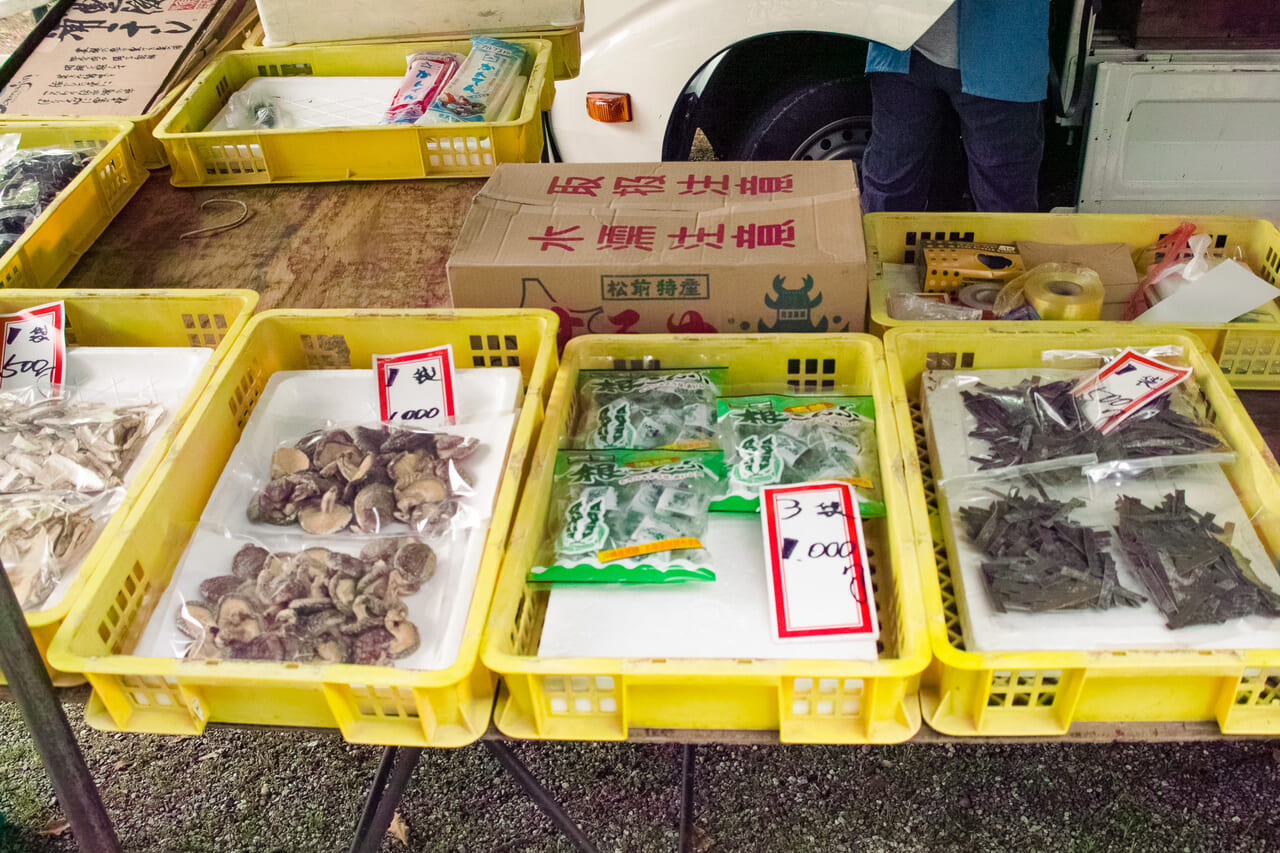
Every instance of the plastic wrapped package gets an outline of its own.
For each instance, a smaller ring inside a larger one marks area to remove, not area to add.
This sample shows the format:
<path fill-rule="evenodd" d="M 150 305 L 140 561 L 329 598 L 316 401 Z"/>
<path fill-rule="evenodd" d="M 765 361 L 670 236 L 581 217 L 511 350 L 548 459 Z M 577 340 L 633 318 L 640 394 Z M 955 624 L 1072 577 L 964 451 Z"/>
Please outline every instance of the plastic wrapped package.
<path fill-rule="evenodd" d="M 571 437 L 571 446 L 580 449 L 708 449 L 716 446 L 715 424 L 716 402 L 722 383 L 723 367 L 681 370 L 605 371 L 580 371 L 577 392 L 579 422 Z"/>
<path fill-rule="evenodd" d="M 13 404 L 0 407 L 0 493 L 64 490 L 97 492 L 122 485 L 127 471 L 164 414 L 164 407 L 153 404 L 116 406 L 105 403 L 78 400 L 70 398 L 42 401 L 30 406 Z"/>
<path fill-rule="evenodd" d="M 15 149 L 8 145 L 0 147 L 0 253 L 7 251 L 34 221 L 79 174 L 97 153 L 93 148 L 71 149 L 56 147 Z"/>
<path fill-rule="evenodd" d="M 510 91 L 520 74 L 527 52 L 524 46 L 485 36 L 471 38 L 471 49 L 460 67 L 415 124 L 432 125 L 493 121 L 504 108 Z"/>
<path fill-rule="evenodd" d="M 700 540 L 706 532 L 710 503 L 722 494 L 723 455 L 713 452 L 616 451 L 599 452 L 565 451 L 557 456 L 550 517 L 552 527 L 544 564 L 530 569 L 530 581 L 657 583 L 692 580 L 715 580 L 712 558 Z"/>
<path fill-rule="evenodd" d="M 445 52 L 421 52 L 410 55 L 407 59 L 408 66 L 405 77 L 383 119 L 384 124 L 413 124 L 422 116 L 441 90 L 454 75 L 464 58 L 456 54 Z"/>
<path fill-rule="evenodd" d="M 430 669 L 446 607 L 447 588 L 461 571 L 465 536 L 429 540 L 418 537 L 352 536 L 318 544 L 314 538 L 279 536 L 258 540 L 202 524 L 193 537 L 173 582 L 174 593 L 158 608 L 155 620 L 163 628 L 143 637 L 144 650 L 169 645 L 169 654 L 188 660 L 221 659 L 292 661 L 301 663 L 383 665 Z"/>
<path fill-rule="evenodd" d="M 983 310 L 979 308 L 949 303 L 917 293 L 900 291 L 894 291 L 888 295 L 887 309 L 890 317 L 896 320 L 911 321 L 977 321 L 983 318 Z"/>
<path fill-rule="evenodd" d="M 1181 385 L 1143 407 L 1106 435 L 1090 421 L 1090 413 L 1073 393 L 1078 383 L 1092 375 L 1092 371 L 1032 368 L 965 371 L 927 371 L 922 378 L 922 399 L 940 476 L 948 477 L 978 470 L 994 469 L 1091 454 L 1101 461 L 1229 451 L 1225 438 L 1206 418 L 1193 386 Z"/>
<path fill-rule="evenodd" d="M 465 460 L 481 449 L 479 440 L 450 433 L 402 429 L 380 425 L 357 425 L 346 428 L 330 426 L 310 431 L 297 440 L 273 449 L 265 481 L 260 470 L 243 472 L 253 493 L 244 512 L 250 522 L 277 525 L 297 525 L 306 533 L 327 535 L 346 530 L 371 534 L 384 532 L 398 521 L 419 532 L 438 536 L 453 526 L 475 526 L 481 517 L 477 508 L 463 506 L 466 499 L 474 494 L 474 475 L 467 471 Z"/>
<path fill-rule="evenodd" d="M 258 130 L 293 127 L 294 123 L 281 99 L 267 94 L 248 91 L 238 91 L 231 94 L 226 105 L 224 119 L 226 128 L 232 130 Z"/>
<path fill-rule="evenodd" d="M 33 612 L 57 605 L 79 569 L 82 561 L 115 511 L 124 501 L 125 489 L 112 489 L 92 494 L 67 491 L 0 495 L 0 559 L 24 611 Z"/>
<path fill-rule="evenodd" d="M 1279 574 L 1221 467 L 1224 456 L 1211 455 L 1104 463 L 1049 463 L 955 477 L 938 483 L 966 648 L 981 651 L 1275 648 L 1280 641 Z M 1184 528 L 1174 534 L 1171 522 Z"/>
<path fill-rule="evenodd" d="M 714 511 L 758 511 L 760 487 L 767 485 L 788 484 L 825 480 L 851 481 L 859 500 L 859 511 L 864 518 L 884 515 L 884 509 L 880 487 L 874 403 L 871 397 L 803 397 L 766 395 L 722 398 L 717 403 L 717 428 L 724 451 L 727 476 L 726 497 L 712 505 Z"/>

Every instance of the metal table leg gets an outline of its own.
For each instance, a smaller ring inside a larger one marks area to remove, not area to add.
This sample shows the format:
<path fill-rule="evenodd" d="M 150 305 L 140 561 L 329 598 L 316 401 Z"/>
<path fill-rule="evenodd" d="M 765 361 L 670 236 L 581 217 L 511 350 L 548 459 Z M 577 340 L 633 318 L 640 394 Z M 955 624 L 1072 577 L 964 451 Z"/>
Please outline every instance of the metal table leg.
<path fill-rule="evenodd" d="M 0 665 L 19 705 L 63 811 L 72 828 L 78 847 L 86 853 L 118 853 L 120 846 L 112 824 L 63 711 L 7 575 L 0 565 Z"/>
<path fill-rule="evenodd" d="M 529 770 L 506 744 L 498 741 L 485 741 L 485 745 L 503 767 L 534 801 L 541 811 L 546 814 L 577 850 L 583 853 L 598 853 L 598 849 L 568 815 L 550 793 L 536 779 Z"/>
<path fill-rule="evenodd" d="M 693 853 L 695 813 L 695 778 L 696 748 L 694 744 L 685 744 L 683 748 L 683 764 L 682 795 L 680 812 L 679 849 L 680 853 Z"/>
<path fill-rule="evenodd" d="M 376 853 L 384 838 L 423 750 L 419 747 L 403 747 L 389 746 L 385 750 L 367 797 L 365 806 L 356 828 L 350 848 L 350 853 Z"/>

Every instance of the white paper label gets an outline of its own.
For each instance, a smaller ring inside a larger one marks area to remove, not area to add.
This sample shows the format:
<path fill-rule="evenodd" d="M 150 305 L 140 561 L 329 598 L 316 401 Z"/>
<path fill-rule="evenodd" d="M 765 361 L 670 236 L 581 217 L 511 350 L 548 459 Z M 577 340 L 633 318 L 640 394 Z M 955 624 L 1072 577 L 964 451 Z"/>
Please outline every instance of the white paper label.
<path fill-rule="evenodd" d="M 454 393 L 454 368 L 451 345 L 393 355 L 377 355 L 373 356 L 375 373 L 379 386 L 379 398 L 381 417 L 384 422 L 403 423 L 408 426 L 440 425 L 453 423 L 455 416 Z"/>
<path fill-rule="evenodd" d="M 857 499 L 851 485 L 836 480 L 793 485 L 763 487 L 761 494 L 761 512 L 769 574 L 769 595 L 777 639 L 822 638 L 841 636 L 878 637 L 878 627 Z"/>
<path fill-rule="evenodd" d="M 1086 418 L 1104 434 L 1109 434 L 1131 415 L 1169 391 L 1192 374 L 1192 368 L 1168 365 L 1142 355 L 1127 347 L 1119 356 L 1107 364 L 1095 374 L 1079 383 L 1073 391 Z"/>
<path fill-rule="evenodd" d="M 10 392 L 33 388 L 46 396 L 55 397 L 60 395 L 64 378 L 65 360 L 64 303 L 60 301 L 34 307 L 12 314 L 0 316 L 0 390 Z"/>

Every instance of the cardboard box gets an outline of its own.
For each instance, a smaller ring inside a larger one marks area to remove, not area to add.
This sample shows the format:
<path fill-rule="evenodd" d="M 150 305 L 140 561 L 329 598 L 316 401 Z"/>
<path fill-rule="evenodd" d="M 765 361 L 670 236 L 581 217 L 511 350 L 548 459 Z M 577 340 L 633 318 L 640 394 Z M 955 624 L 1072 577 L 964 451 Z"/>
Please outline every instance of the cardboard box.
<path fill-rule="evenodd" d="M 866 299 L 866 265 L 859 199 L 852 165 L 849 161 L 602 164 L 501 164 L 472 203 L 447 267 L 455 307 L 548 307 L 560 316 L 562 342 L 579 333 L 820 332 L 863 331 Z"/>
<path fill-rule="evenodd" d="M 922 289 L 927 292 L 955 291 L 971 284 L 989 282 L 1006 282 L 1015 278 L 1024 271 L 1017 247 L 1010 244 L 928 240 L 923 240 L 916 260 L 921 272 Z"/>

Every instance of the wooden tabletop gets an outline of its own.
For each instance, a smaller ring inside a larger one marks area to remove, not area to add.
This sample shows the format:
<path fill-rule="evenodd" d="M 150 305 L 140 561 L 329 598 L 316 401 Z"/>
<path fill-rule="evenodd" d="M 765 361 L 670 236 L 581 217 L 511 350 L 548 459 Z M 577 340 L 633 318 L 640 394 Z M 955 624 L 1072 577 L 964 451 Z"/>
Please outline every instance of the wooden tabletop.
<path fill-rule="evenodd" d="M 194 288 L 233 287 L 253 289 L 260 294 L 259 310 L 274 308 L 399 307 L 451 307 L 445 265 L 470 201 L 483 185 L 483 179 L 310 184 L 185 189 L 170 186 L 168 169 L 155 171 L 65 279 L 63 288 Z M 186 232 L 234 220 L 241 215 L 237 204 L 200 205 L 212 199 L 238 200 L 248 208 L 248 217 L 240 226 L 207 236 L 179 239 Z"/>

